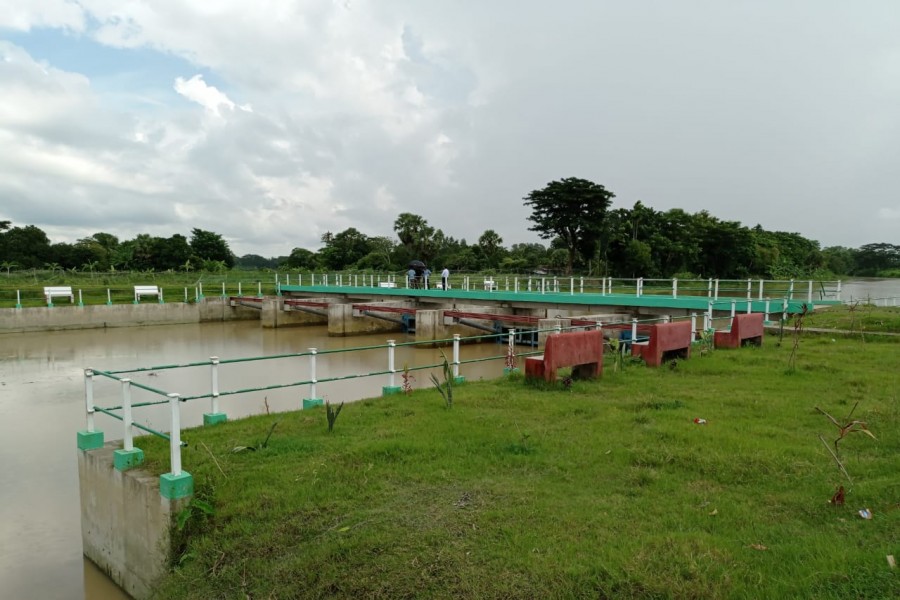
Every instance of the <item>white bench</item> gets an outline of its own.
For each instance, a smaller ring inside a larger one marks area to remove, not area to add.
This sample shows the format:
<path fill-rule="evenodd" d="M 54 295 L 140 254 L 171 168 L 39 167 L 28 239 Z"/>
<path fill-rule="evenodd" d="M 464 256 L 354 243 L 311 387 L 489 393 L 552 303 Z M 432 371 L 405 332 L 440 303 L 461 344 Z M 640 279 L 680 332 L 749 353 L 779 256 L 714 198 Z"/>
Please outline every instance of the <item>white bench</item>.
<path fill-rule="evenodd" d="M 162 301 L 162 296 L 160 288 L 158 286 L 136 285 L 134 288 L 134 302 L 139 303 L 142 296 L 153 296 L 157 297 L 159 301 Z"/>
<path fill-rule="evenodd" d="M 68 297 L 71 303 L 74 303 L 74 295 L 71 286 L 52 286 L 43 288 L 47 305 L 51 305 L 54 297 Z"/>
<path fill-rule="evenodd" d="M 379 287 L 384 288 L 396 288 L 396 284 L 395 282 L 391 282 L 385 281 L 387 282 L 379 282 Z"/>
<path fill-rule="evenodd" d="M 498 286 L 496 282 L 492 279 L 485 279 L 484 282 L 484 287 L 485 291 L 494 291 L 498 289 Z"/>

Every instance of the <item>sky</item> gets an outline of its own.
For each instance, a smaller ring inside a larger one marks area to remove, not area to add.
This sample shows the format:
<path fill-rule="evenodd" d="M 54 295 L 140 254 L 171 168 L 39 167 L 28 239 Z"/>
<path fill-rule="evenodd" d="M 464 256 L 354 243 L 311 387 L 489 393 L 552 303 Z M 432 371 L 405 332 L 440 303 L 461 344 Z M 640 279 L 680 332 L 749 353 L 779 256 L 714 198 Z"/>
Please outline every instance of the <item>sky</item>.
<path fill-rule="evenodd" d="M 538 241 L 522 198 L 552 181 L 573 176 L 600 183 L 615 194 L 614 209 L 641 203 L 661 211 L 676 207 L 771 230 L 797 232 L 828 247 L 900 242 L 900 8 L 897 0 L 845 2 L 821 0 L 642 0 L 636 1 L 422 0 L 2 0 L 0 7 L 0 220 L 41 227 L 53 242 L 70 242 L 104 231 L 128 240 L 141 233 L 165 237 L 199 228 L 221 234 L 237 255 L 285 256 L 294 248 L 319 249 L 322 235 L 354 227 L 368 236 L 392 236 L 396 216 L 411 211 L 452 237 L 474 243 L 487 228 L 499 233 L 505 245 Z"/>

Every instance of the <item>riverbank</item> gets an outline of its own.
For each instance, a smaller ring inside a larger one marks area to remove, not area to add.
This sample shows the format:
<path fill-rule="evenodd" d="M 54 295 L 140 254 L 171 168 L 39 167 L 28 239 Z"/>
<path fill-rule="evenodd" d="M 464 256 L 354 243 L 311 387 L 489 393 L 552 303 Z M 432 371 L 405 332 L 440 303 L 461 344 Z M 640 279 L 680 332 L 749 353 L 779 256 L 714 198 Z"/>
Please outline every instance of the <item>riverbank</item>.
<path fill-rule="evenodd" d="M 900 495 L 895 460 L 900 450 L 900 407 L 897 396 L 900 355 L 896 341 L 805 335 L 797 346 L 768 335 L 762 348 L 716 351 L 657 371 L 628 363 L 617 371 L 609 360 L 602 380 L 546 389 L 529 388 L 518 376 L 457 387 L 451 409 L 433 389 L 346 405 L 329 434 L 324 409 L 255 417 L 186 432 L 185 468 L 194 475 L 198 497 L 212 512 L 197 507 L 187 516 L 176 568 L 155 595 L 160 598 L 259 597 L 620 597 L 624 596 L 881 598 L 900 596 L 900 581 L 885 557 L 899 554 Z M 851 433 L 837 447 L 853 482 L 842 475 L 829 451 L 839 431 L 816 407 L 843 421 L 858 402 L 851 418 L 865 421 L 877 439 Z M 166 472 L 168 448 L 163 440 L 145 439 L 146 469 Z M 846 488 L 846 504 L 828 503 L 838 486 Z M 873 519 L 859 517 L 860 509 L 869 509 Z"/>

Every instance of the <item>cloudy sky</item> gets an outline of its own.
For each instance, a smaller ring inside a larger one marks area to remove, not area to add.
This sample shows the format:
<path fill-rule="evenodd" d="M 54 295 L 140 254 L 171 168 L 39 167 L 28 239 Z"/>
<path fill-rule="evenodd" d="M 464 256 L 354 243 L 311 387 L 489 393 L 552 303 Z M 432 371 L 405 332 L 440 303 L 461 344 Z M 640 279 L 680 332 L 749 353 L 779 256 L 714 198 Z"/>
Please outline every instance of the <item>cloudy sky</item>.
<path fill-rule="evenodd" d="M 679 207 L 774 230 L 797 231 L 828 246 L 900 241 L 900 4 L 896 0 L 845 2 L 817 0 L 542 1 L 532 0 L 0 0 L 0 219 L 43 228 L 54 242 L 72 241 L 103 230 L 128 240 L 140 232 L 167 237 L 197 227 L 222 234 L 237 254 L 286 255 L 295 247 L 319 248 L 321 234 L 355 227 L 367 235 L 393 235 L 392 224 L 401 211 L 419 214 L 448 235 L 474 242 L 485 229 L 495 229 L 507 244 L 535 241 L 521 197 L 555 179 L 577 176 L 603 184 L 617 195 L 613 206 L 630 207 L 638 200 L 658 210 Z"/>

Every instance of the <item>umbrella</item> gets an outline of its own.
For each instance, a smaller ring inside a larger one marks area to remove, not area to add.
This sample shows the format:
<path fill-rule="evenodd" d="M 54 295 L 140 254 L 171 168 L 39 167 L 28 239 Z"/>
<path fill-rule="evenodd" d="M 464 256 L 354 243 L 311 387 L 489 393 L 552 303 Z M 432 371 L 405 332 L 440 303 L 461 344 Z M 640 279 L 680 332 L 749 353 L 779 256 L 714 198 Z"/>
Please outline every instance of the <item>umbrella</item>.
<path fill-rule="evenodd" d="M 408 268 L 420 269 L 424 269 L 426 266 L 424 262 L 420 260 L 413 260 L 408 264 Z"/>

